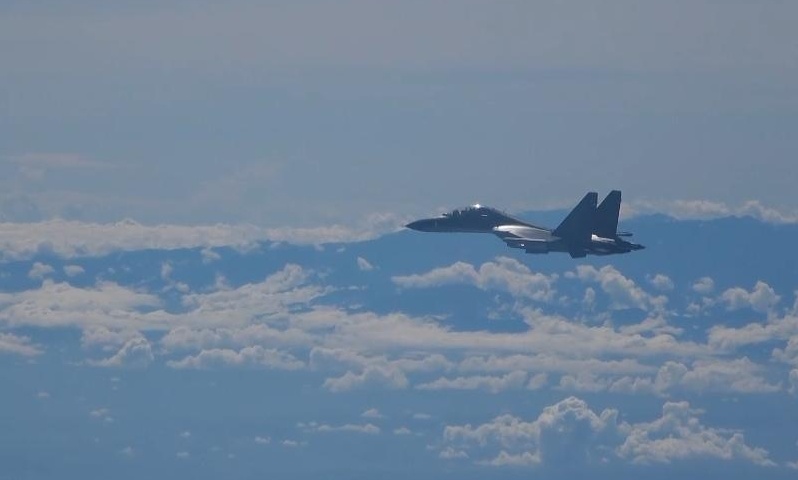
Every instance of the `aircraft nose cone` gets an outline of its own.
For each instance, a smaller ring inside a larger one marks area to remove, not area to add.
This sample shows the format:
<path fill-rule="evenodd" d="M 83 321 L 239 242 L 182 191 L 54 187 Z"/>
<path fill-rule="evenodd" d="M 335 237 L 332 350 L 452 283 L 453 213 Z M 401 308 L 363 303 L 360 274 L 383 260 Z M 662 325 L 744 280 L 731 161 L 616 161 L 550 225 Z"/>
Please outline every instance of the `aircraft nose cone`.
<path fill-rule="evenodd" d="M 406 225 L 406 229 L 407 228 L 419 231 L 429 231 L 434 225 L 434 220 L 430 219 L 421 219 L 423 220 L 418 220 L 410 223 Z"/>

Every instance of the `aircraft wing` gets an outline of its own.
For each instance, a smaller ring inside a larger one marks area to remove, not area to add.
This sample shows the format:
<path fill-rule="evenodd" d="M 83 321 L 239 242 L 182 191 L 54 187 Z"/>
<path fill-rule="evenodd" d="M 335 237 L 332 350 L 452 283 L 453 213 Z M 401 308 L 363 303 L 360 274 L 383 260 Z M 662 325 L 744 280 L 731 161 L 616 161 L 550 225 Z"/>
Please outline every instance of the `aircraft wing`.
<path fill-rule="evenodd" d="M 528 253 L 544 253 L 548 252 L 550 232 L 539 228 L 519 225 L 503 225 L 494 228 L 493 233 L 501 238 L 509 247 L 523 249 Z"/>

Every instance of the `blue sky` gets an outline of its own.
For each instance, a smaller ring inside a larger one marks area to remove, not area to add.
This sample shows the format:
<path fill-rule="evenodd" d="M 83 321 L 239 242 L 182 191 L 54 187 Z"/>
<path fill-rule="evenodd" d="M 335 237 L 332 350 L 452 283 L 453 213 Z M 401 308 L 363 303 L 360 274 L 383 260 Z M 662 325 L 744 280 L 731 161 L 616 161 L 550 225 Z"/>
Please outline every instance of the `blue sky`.
<path fill-rule="evenodd" d="M 798 8 L 789 2 L 489 2 L 251 1 L 225 2 L 4 2 L 0 9 L 0 377 L 0 479 L 177 476 L 404 478 L 528 478 L 532 476 L 793 478 L 798 467 L 798 303 L 795 284 L 798 205 L 795 200 L 798 42 L 793 23 Z M 588 189 L 604 194 L 615 187 L 624 191 L 623 223 L 647 249 L 624 256 L 582 259 L 518 254 L 490 236 L 434 235 L 400 230 L 407 220 L 479 201 L 552 227 Z"/>
<path fill-rule="evenodd" d="M 515 210 L 567 206 L 580 191 L 623 187 L 628 199 L 665 208 L 674 200 L 707 200 L 737 207 L 751 199 L 793 213 L 798 207 L 790 190 L 795 176 L 796 64 L 795 6 L 789 2 L 601 2 L 403 2 L 233 1 L 220 5 L 214 2 L 77 2 L 4 2 L 0 17 L 3 68 L 0 77 L 0 117 L 3 199 L 0 211 L 8 220 L 73 219 L 112 221 L 127 217 L 143 222 L 224 223 L 250 222 L 275 226 L 343 222 L 380 212 L 421 213 L 478 201 Z"/>

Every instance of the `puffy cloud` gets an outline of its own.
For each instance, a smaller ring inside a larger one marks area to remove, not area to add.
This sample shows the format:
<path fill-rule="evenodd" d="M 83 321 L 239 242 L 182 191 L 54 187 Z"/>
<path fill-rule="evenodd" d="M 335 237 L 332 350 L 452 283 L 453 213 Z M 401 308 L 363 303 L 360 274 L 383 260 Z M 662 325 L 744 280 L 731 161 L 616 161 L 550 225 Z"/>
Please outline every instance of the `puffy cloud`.
<path fill-rule="evenodd" d="M 652 277 L 649 277 L 648 280 L 656 289 L 662 291 L 666 291 L 673 290 L 674 284 L 672 280 L 666 275 L 658 273 Z"/>
<path fill-rule="evenodd" d="M 303 368 L 305 364 L 289 353 L 273 349 L 266 349 L 258 345 L 244 348 L 238 351 L 227 349 L 215 349 L 203 350 L 196 355 L 186 357 L 180 360 L 171 360 L 166 362 L 168 366 L 178 369 L 198 369 L 231 366 L 254 366 L 284 370 L 295 370 Z"/>
<path fill-rule="evenodd" d="M 85 273 L 85 269 L 79 265 L 65 265 L 63 268 L 64 273 L 69 277 L 74 277 Z"/>
<path fill-rule="evenodd" d="M 408 387 L 410 383 L 406 374 L 417 372 L 426 372 L 449 369 L 453 365 L 441 354 L 427 355 L 416 358 L 402 358 L 391 360 L 384 356 L 365 356 L 353 350 L 318 348 L 313 348 L 310 353 L 310 362 L 312 367 L 327 369 L 341 367 L 348 370 L 340 377 L 327 378 L 322 386 L 333 392 L 345 391 L 369 385 L 378 385 L 395 389 L 403 389 Z M 353 367 L 358 373 L 351 370 Z"/>
<path fill-rule="evenodd" d="M 789 338 L 787 344 L 783 349 L 777 348 L 773 350 L 772 359 L 796 366 L 798 366 L 798 333 Z"/>
<path fill-rule="evenodd" d="M 253 439 L 255 443 L 261 445 L 267 445 L 271 443 L 271 438 L 267 436 L 266 437 L 262 436 L 257 436 Z"/>
<path fill-rule="evenodd" d="M 31 343 L 31 339 L 24 336 L 19 336 L 9 333 L 4 333 L 0 332 L 0 354 L 12 354 L 30 357 L 39 355 L 43 353 L 40 347 Z"/>
<path fill-rule="evenodd" d="M 101 367 L 146 367 L 155 359 L 150 344 L 145 337 L 135 337 L 126 342 L 116 354 L 106 359 L 98 360 L 92 360 L 86 361 L 89 365 Z"/>
<path fill-rule="evenodd" d="M 505 291 L 518 298 L 526 298 L 538 301 L 550 301 L 556 293 L 553 287 L 558 275 L 549 276 L 533 272 L 523 264 L 514 259 L 499 256 L 495 261 L 483 263 L 478 269 L 469 263 L 459 262 L 447 267 L 437 268 L 426 273 L 418 275 L 402 276 L 396 276 L 392 278 L 394 283 L 403 288 L 425 288 L 456 284 L 472 285 L 483 290 L 500 290 Z"/>
<path fill-rule="evenodd" d="M 51 274 L 55 271 L 53 267 L 47 264 L 39 262 L 35 262 L 28 273 L 28 277 L 32 279 L 41 279 Z"/>
<path fill-rule="evenodd" d="M 357 257 L 357 264 L 358 268 L 362 271 L 370 271 L 374 269 L 374 266 L 364 258 L 362 257 Z"/>
<path fill-rule="evenodd" d="M 707 457 L 728 460 L 740 460 L 764 466 L 776 465 L 768 457 L 768 452 L 761 448 L 753 448 L 745 444 L 744 437 L 741 433 L 736 432 L 729 435 L 726 430 L 715 429 L 702 425 L 697 415 L 699 411 L 691 409 L 687 402 L 666 402 L 662 410 L 662 417 L 651 422 L 645 422 L 631 425 L 626 424 L 620 427 L 626 438 L 616 451 L 620 457 L 630 459 L 635 463 L 665 463 L 677 460 Z"/>
<path fill-rule="evenodd" d="M 457 450 L 451 447 L 447 447 L 441 450 L 438 457 L 446 460 L 463 459 L 468 458 L 468 454 L 461 450 Z"/>
<path fill-rule="evenodd" d="M 83 348 L 90 348 L 98 346 L 105 350 L 109 350 L 121 347 L 133 339 L 144 337 L 139 331 L 129 329 L 121 330 L 112 330 L 103 326 L 96 327 L 90 327 L 84 330 L 81 339 L 81 344 Z"/>
<path fill-rule="evenodd" d="M 742 346 L 761 343 L 779 339 L 788 340 L 794 335 L 798 335 L 798 316 L 789 315 L 782 318 L 772 318 L 766 323 L 751 323 L 739 328 L 720 326 L 713 326 L 708 333 L 708 343 L 713 349 L 728 350 L 733 350 Z"/>
<path fill-rule="evenodd" d="M 742 433 L 708 427 L 700 423 L 698 411 L 691 409 L 687 402 L 668 402 L 664 404 L 661 417 L 650 422 L 633 423 L 619 422 L 617 409 L 606 409 L 600 412 L 593 411 L 583 399 L 569 397 L 544 409 L 536 419 L 529 421 L 507 414 L 480 425 L 448 425 L 443 432 L 442 452 L 448 450 L 461 451 L 472 457 L 482 457 L 477 463 L 494 466 L 535 466 L 541 464 L 557 466 L 573 465 L 578 463 L 597 464 L 613 460 L 629 460 L 635 463 L 650 463 L 702 458 L 713 458 L 746 462 L 764 466 L 774 465 L 765 449 L 747 446 Z M 498 449 L 499 455 L 485 458 L 485 454 Z"/>
<path fill-rule="evenodd" d="M 528 422 L 511 415 L 502 415 L 487 423 L 474 427 L 470 425 L 456 426 L 446 426 L 443 433 L 444 445 L 465 450 L 477 446 L 495 445 L 503 450 L 499 455 L 491 460 L 483 460 L 483 463 L 497 466 L 510 465 L 534 465 L 540 463 L 585 463 L 600 457 L 598 448 L 603 440 L 614 435 L 617 430 L 617 411 L 610 409 L 605 410 L 598 414 L 592 411 L 584 401 L 575 397 L 569 397 L 551 406 L 545 407 L 537 419 Z"/>
<path fill-rule="evenodd" d="M 30 326 L 49 327 L 72 326 L 104 326 L 117 329 L 130 328 L 139 325 L 151 326 L 163 323 L 163 317 L 157 312 L 141 313 L 158 307 L 162 304 L 158 297 L 150 294 L 140 293 L 112 282 L 101 282 L 92 288 L 78 288 L 65 283 L 57 283 L 46 279 L 40 289 L 11 293 L 0 293 L 0 320 L 12 326 Z"/>
<path fill-rule="evenodd" d="M 240 347 L 257 345 L 266 346 L 287 346 L 291 347 L 312 345 L 315 339 L 312 335 L 302 330 L 294 328 L 279 329 L 265 324 L 254 324 L 239 328 L 207 328 L 193 329 L 188 326 L 179 326 L 169 331 L 160 340 L 160 344 L 167 352 L 225 347 Z"/>
<path fill-rule="evenodd" d="M 739 287 L 732 288 L 727 290 L 721 295 L 721 299 L 725 302 L 730 310 L 735 310 L 743 308 L 750 308 L 758 312 L 767 313 L 780 302 L 780 296 L 776 294 L 772 287 L 762 281 L 758 281 L 751 292 Z"/>
<path fill-rule="evenodd" d="M 384 418 L 384 415 L 381 414 L 378 409 L 374 408 L 372 408 L 365 411 L 360 415 L 365 418 L 380 419 Z"/>
<path fill-rule="evenodd" d="M 782 387 L 768 383 L 761 375 L 764 368 L 752 362 L 746 357 L 740 359 L 728 360 L 695 360 L 690 368 L 678 362 L 669 361 L 659 369 L 655 382 L 656 391 L 663 391 L 675 388 L 683 388 L 698 391 L 733 392 L 744 393 L 767 393 L 779 391 Z"/>
<path fill-rule="evenodd" d="M 617 309 L 637 308 L 643 310 L 663 310 L 668 297 L 663 296 L 654 296 L 647 293 L 634 282 L 612 266 L 608 265 L 598 269 L 590 265 L 579 265 L 576 269 L 576 276 L 583 281 L 597 282 L 612 301 L 612 308 Z"/>
<path fill-rule="evenodd" d="M 691 287 L 693 291 L 702 295 L 708 295 L 712 293 L 714 289 L 715 285 L 714 280 L 710 277 L 705 276 L 705 277 L 700 278 L 693 283 Z"/>
<path fill-rule="evenodd" d="M 477 376 L 449 378 L 440 378 L 431 382 L 420 384 L 416 388 L 424 390 L 442 390 L 446 389 L 467 390 L 486 390 L 491 393 L 497 393 L 509 389 L 516 389 L 523 388 L 527 381 L 527 376 L 526 372 L 520 371 L 515 371 L 502 376 Z"/>

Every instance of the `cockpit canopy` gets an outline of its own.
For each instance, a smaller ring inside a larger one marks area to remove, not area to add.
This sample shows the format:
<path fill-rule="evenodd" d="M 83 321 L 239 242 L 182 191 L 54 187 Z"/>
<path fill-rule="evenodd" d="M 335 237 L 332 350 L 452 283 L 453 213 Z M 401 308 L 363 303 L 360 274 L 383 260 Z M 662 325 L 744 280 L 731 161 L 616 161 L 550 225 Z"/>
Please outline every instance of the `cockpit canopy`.
<path fill-rule="evenodd" d="M 442 214 L 445 217 L 458 217 L 477 214 L 486 214 L 493 211 L 491 208 L 483 206 L 479 204 L 475 204 L 462 208 L 456 209 L 450 212 Z"/>

